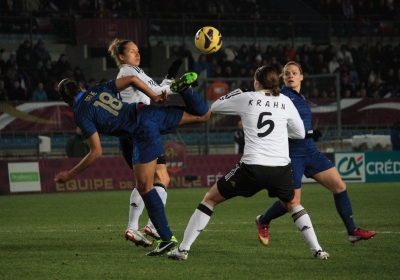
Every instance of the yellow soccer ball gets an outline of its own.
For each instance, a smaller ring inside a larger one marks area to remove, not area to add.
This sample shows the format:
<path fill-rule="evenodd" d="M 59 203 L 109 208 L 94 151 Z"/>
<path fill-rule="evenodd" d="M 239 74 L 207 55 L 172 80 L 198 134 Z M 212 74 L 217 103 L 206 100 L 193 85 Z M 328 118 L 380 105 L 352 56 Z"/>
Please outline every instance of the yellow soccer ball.
<path fill-rule="evenodd" d="M 211 54 L 216 52 L 221 48 L 222 44 L 222 36 L 219 30 L 214 27 L 210 26 L 205 26 L 198 30 L 195 36 L 195 45 L 196 47 L 201 53 L 206 54 Z"/>

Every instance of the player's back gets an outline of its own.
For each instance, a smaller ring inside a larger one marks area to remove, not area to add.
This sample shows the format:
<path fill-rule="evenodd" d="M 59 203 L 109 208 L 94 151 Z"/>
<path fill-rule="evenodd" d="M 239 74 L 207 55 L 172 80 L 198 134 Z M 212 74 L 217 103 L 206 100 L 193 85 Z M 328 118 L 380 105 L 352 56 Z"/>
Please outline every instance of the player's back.
<path fill-rule="evenodd" d="M 288 128 L 294 131 L 294 136 L 300 138 L 304 133 L 304 126 L 292 102 L 284 95 L 274 96 L 263 91 L 239 93 L 235 91 L 216 101 L 211 107 L 213 113 L 221 113 L 239 115 L 243 123 L 243 127 L 245 135 L 245 146 L 242 161 L 248 164 L 255 164 L 275 166 L 281 166 L 286 165 L 290 162 L 288 150 Z"/>
<path fill-rule="evenodd" d="M 121 102 L 116 95 L 117 91 L 114 80 L 113 80 L 103 84 L 98 84 L 88 89 L 89 91 L 79 94 L 74 105 L 74 118 L 77 124 L 81 129 L 86 138 L 90 137 L 94 132 L 115 136 L 126 136 L 132 133 L 136 127 L 137 112 L 136 108 L 137 104 L 130 104 Z"/>

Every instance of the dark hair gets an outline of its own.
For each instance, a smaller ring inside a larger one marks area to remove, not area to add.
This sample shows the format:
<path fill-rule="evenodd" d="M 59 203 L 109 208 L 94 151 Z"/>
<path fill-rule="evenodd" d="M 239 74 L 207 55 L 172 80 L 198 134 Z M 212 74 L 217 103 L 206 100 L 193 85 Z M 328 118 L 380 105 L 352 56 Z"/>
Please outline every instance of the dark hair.
<path fill-rule="evenodd" d="M 279 96 L 280 92 L 279 83 L 279 76 L 277 71 L 274 67 L 270 66 L 263 66 L 258 68 L 255 72 L 254 76 L 256 80 L 257 81 L 262 85 L 263 89 L 270 90 L 274 96 Z"/>
<path fill-rule="evenodd" d="M 80 91 L 79 87 L 73 79 L 70 79 L 66 78 L 61 81 L 58 86 L 58 91 L 60 95 L 62 100 L 72 107 L 73 105 L 74 100 L 76 96 Z"/>

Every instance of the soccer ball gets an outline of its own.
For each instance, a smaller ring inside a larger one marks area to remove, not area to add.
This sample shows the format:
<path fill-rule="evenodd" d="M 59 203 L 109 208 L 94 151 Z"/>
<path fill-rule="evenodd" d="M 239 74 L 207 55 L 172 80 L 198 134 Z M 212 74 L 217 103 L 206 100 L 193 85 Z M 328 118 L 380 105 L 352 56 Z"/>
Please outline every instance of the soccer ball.
<path fill-rule="evenodd" d="M 218 29 L 215 28 L 210 26 L 206 26 L 197 31 L 195 38 L 195 45 L 198 50 L 204 54 L 211 54 L 216 52 L 221 48 L 222 44 L 222 36 Z"/>

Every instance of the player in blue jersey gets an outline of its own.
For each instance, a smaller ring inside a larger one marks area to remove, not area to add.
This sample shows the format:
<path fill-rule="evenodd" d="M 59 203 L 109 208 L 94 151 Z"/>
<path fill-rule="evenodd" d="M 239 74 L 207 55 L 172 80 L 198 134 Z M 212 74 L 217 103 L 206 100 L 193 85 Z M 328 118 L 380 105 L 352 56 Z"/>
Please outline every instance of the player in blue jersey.
<path fill-rule="evenodd" d="M 306 134 L 306 139 L 289 139 L 289 153 L 292 163 L 295 192 L 295 199 L 300 203 L 301 195 L 301 182 L 303 174 L 307 177 L 313 179 L 333 193 L 336 208 L 347 230 L 349 242 L 355 243 L 360 240 L 366 240 L 375 236 L 377 232 L 364 230 L 356 227 L 353 217 L 353 213 L 351 203 L 346 190 L 346 185 L 341 178 L 337 169 L 331 161 L 322 153 L 318 151 L 314 141 L 318 141 L 321 136 L 321 132 L 317 130 L 312 130 L 311 110 L 305 98 L 301 93 L 301 82 L 303 79 L 302 67 L 297 63 L 293 61 L 286 63 L 282 71 L 282 76 L 284 83 L 281 92 L 285 95 L 290 98 L 297 109 L 304 123 Z M 279 201 L 277 201 L 259 218 L 259 222 L 265 226 L 267 235 L 270 221 L 288 213 Z"/>
<path fill-rule="evenodd" d="M 211 113 L 206 102 L 190 87 L 196 80 L 198 76 L 194 73 L 187 73 L 171 86 L 172 91 L 179 93 L 187 106 L 162 106 L 146 105 L 142 103 L 124 103 L 118 99 L 117 93 L 129 86 L 133 86 L 139 89 L 156 102 L 165 102 L 166 93 L 158 95 L 136 76 L 129 76 L 110 81 L 90 87 L 85 93 L 72 79 L 65 79 L 60 82 L 58 90 L 63 100 L 73 108 L 75 122 L 81 129 L 91 151 L 75 167 L 68 171 L 61 172 L 55 176 L 55 181 L 65 182 L 70 180 L 88 167 L 101 156 L 102 150 L 99 133 L 119 137 L 133 137 L 133 147 L 132 162 L 136 180 L 136 187 L 141 195 L 150 218 L 158 232 L 161 239 L 156 249 L 146 255 L 151 256 L 160 255 L 172 249 L 178 244 L 169 227 L 162 201 L 153 186 L 153 181 L 157 159 L 164 152 L 160 135 L 175 132 L 178 125 L 203 122 L 207 121 L 210 117 Z"/>
<path fill-rule="evenodd" d="M 164 90 L 169 95 L 174 94 L 170 89 L 170 85 L 174 80 L 183 61 L 182 59 L 175 60 L 168 69 L 168 73 L 166 77 L 160 85 L 147 75 L 143 69 L 139 67 L 141 59 L 140 51 L 137 45 L 130 40 L 121 40 L 117 38 L 109 45 L 108 50 L 111 56 L 115 61 L 120 70 L 116 78 L 127 76 L 137 76 L 151 88 L 157 94 L 161 94 Z M 143 235 L 139 227 L 139 219 L 144 209 L 144 203 L 137 189 L 138 188 L 134 188 L 130 196 L 129 205 L 129 218 L 127 227 L 124 233 L 126 240 L 130 240 L 137 246 L 149 247 L 153 243 Z M 156 169 L 154 179 L 154 186 L 165 206 L 167 199 L 167 190 L 170 180 L 164 155 L 160 155 L 157 160 Z M 121 91 L 119 94 L 123 102 L 132 103 L 139 103 L 150 104 L 150 98 L 135 87 L 131 86 Z M 119 139 L 121 149 L 124 157 L 128 165 L 132 168 L 132 156 L 133 148 L 131 139 L 125 137 Z M 150 219 L 149 219 L 143 230 L 147 236 L 151 236 L 159 241 L 160 238 Z"/>

